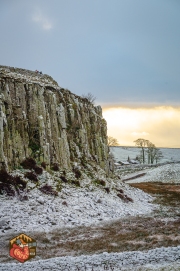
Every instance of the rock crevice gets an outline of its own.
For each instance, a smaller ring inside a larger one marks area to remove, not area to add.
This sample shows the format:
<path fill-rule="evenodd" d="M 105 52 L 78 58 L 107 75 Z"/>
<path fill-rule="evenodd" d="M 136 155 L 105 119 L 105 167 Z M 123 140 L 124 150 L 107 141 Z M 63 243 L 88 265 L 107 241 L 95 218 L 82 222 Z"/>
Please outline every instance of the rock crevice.
<path fill-rule="evenodd" d="M 69 90 L 61 88 L 49 75 L 41 75 L 31 71 L 4 66 L 0 66 L 0 166 L 12 170 L 18 167 L 25 157 L 33 157 L 40 162 L 44 162 L 50 166 L 57 162 L 62 169 L 71 169 L 74 164 L 96 163 L 106 170 L 108 176 L 113 167 L 108 155 L 107 136 L 107 127 L 106 122 L 102 116 L 102 111 L 100 106 L 95 106 L 86 99 L 71 93 Z"/>

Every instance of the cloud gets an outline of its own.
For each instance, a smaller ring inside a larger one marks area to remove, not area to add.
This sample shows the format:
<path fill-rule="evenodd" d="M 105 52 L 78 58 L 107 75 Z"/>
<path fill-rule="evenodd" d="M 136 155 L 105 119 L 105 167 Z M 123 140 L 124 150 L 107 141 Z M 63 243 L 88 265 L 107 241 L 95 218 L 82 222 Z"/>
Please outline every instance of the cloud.
<path fill-rule="evenodd" d="M 149 135 L 149 133 L 145 132 L 132 132 L 131 134 L 134 136 L 140 136 L 138 137 L 145 136 Z"/>
<path fill-rule="evenodd" d="M 168 106 L 157 106 L 159 107 L 147 108 L 126 108 L 122 107 L 114 108 L 107 108 L 103 109 L 103 115 L 107 122 L 108 133 L 114 137 L 119 141 L 121 145 L 128 146 L 134 145 L 134 140 L 138 138 L 144 138 L 149 140 L 153 143 L 158 147 L 180 147 L 179 139 L 180 129 L 180 108 Z"/>
<path fill-rule="evenodd" d="M 49 30 L 53 28 L 53 25 L 51 21 L 43 14 L 42 13 L 40 10 L 38 10 L 33 14 L 32 19 L 33 21 L 37 23 L 45 30 Z"/>

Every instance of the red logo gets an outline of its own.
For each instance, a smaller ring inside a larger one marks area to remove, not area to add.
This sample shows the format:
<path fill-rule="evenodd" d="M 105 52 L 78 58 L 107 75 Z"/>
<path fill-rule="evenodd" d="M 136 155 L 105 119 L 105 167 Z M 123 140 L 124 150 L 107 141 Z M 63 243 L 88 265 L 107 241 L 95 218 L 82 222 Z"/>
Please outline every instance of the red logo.
<path fill-rule="evenodd" d="M 20 262 L 23 263 L 28 260 L 35 257 L 36 255 L 36 240 L 22 233 L 18 236 L 17 236 L 10 240 L 10 250 L 9 252 L 10 256 L 14 258 Z"/>

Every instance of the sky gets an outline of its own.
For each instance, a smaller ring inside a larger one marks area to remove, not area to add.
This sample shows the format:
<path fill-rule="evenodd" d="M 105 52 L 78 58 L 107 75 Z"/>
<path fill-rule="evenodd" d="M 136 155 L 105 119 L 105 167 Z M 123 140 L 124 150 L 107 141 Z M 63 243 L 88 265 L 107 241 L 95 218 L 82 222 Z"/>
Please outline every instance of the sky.
<path fill-rule="evenodd" d="M 4 65 L 41 71 L 52 76 L 62 88 L 66 88 L 78 95 L 92 93 L 96 98 L 96 105 L 101 105 L 103 109 L 103 115 L 107 121 L 109 135 L 118 139 L 120 145 L 134 145 L 133 141 L 140 137 L 150 140 L 159 147 L 180 147 L 179 135 L 180 129 L 180 35 L 180 0 L 174 0 L 64 0 L 0 0 L 0 31 L 1 35 L 0 50 L 0 64 Z"/>

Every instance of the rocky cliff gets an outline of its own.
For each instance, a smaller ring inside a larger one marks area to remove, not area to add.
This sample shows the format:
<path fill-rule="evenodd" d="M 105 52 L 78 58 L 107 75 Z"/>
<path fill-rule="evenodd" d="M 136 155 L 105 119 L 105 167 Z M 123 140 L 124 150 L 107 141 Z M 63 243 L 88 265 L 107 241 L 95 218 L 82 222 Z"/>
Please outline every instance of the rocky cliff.
<path fill-rule="evenodd" d="M 81 167 L 85 167 L 87 163 L 96 163 L 109 175 L 113 168 L 108 156 L 107 137 L 107 129 L 106 122 L 102 116 L 102 111 L 100 106 L 95 106 L 86 99 L 71 93 L 69 90 L 61 88 L 50 76 L 27 70 L 3 66 L 0 66 L 0 168 L 4 167 L 10 171 L 17 168 L 26 157 L 32 157 L 39 163 L 43 162 L 51 168 L 54 164 L 63 169 L 67 169 L 71 170 L 74 166 L 80 165 Z"/>

